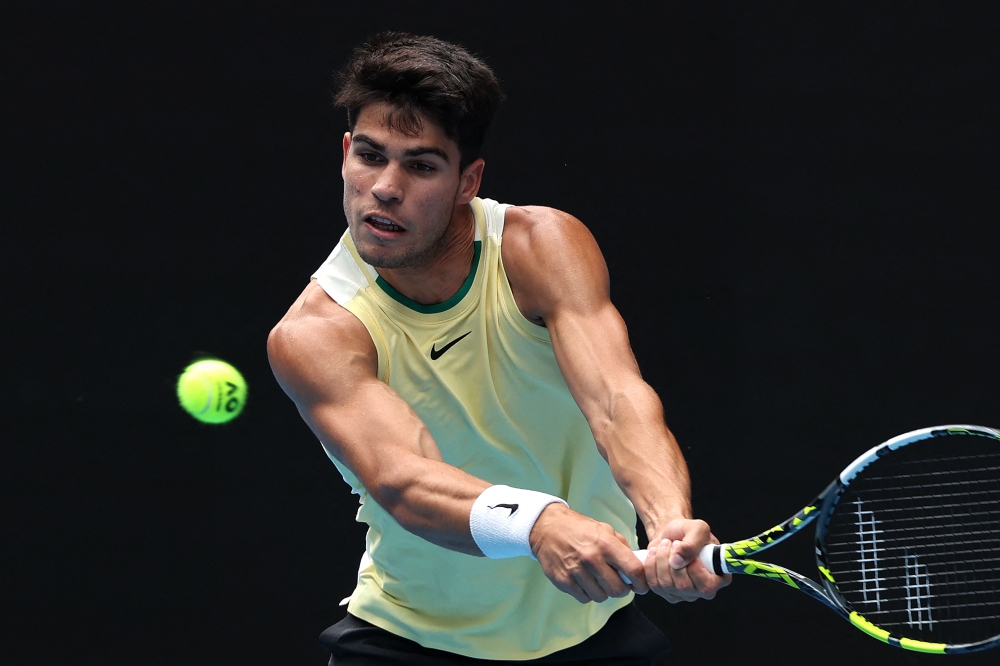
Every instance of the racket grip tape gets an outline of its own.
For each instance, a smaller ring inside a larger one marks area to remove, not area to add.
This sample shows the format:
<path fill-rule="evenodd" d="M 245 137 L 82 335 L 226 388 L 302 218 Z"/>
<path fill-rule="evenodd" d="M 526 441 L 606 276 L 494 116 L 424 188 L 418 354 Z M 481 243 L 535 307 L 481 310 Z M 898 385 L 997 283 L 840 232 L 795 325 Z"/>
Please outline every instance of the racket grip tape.
<path fill-rule="evenodd" d="M 699 552 L 699 559 L 706 568 L 717 575 L 722 575 L 729 572 L 727 572 L 721 556 L 722 552 L 722 546 L 714 544 L 708 544 Z M 642 550 L 632 551 L 638 559 L 644 563 L 648 554 L 648 550 Z M 619 575 L 626 584 L 631 584 L 631 582 L 623 573 L 619 571 Z"/>

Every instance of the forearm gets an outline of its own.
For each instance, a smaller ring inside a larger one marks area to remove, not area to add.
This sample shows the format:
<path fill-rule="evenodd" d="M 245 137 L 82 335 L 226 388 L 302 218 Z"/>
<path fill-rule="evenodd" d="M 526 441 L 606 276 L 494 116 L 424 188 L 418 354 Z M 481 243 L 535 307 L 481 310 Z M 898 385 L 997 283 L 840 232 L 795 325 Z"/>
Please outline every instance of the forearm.
<path fill-rule="evenodd" d="M 541 514 L 552 503 L 565 504 L 564 500 L 552 495 L 532 490 L 488 483 L 438 461 L 422 459 L 407 460 L 400 485 L 383 489 L 381 495 L 391 514 L 405 529 L 431 542 L 456 551 L 493 558 L 527 556 L 534 557 L 535 548 L 530 540 L 534 525 Z"/>
<path fill-rule="evenodd" d="M 444 462 L 436 443 L 424 424 L 408 405 L 402 404 L 397 395 L 380 382 L 373 382 L 358 400 L 339 405 L 300 406 L 299 411 L 306 423 L 321 441 L 327 453 L 351 470 L 374 500 L 404 529 L 428 541 L 449 549 L 478 556 L 482 555 L 471 534 L 469 519 L 474 502 L 491 484 Z"/>
<path fill-rule="evenodd" d="M 437 446 L 426 427 L 410 408 L 390 412 L 383 410 L 373 413 L 364 404 L 341 409 L 327 408 L 300 409 L 302 415 L 329 453 L 354 473 L 372 498 L 404 529 L 436 545 L 475 556 L 506 557 L 531 554 L 528 543 L 529 523 L 549 501 L 563 501 L 551 496 L 523 497 L 532 491 L 496 486 L 444 462 Z M 504 514 L 508 505 L 523 509 L 498 526 L 489 517 L 490 509 L 501 507 L 499 513 Z M 381 385 L 373 388 L 377 393 L 385 390 Z M 377 404 L 379 400 L 369 400 L 366 404 Z M 494 497 L 498 491 L 505 496 Z"/>
<path fill-rule="evenodd" d="M 600 450 L 608 462 L 616 481 L 633 503 L 648 534 L 652 536 L 661 532 L 666 523 L 677 518 L 691 518 L 690 485 L 687 466 L 677 442 L 664 422 L 662 405 L 657 395 L 645 382 L 638 380 L 615 392 L 608 400 L 601 418 L 592 419 L 592 427 Z"/>
<path fill-rule="evenodd" d="M 369 489 L 375 499 L 406 530 L 426 540 L 446 548 L 481 557 L 481 551 L 472 536 L 470 528 L 470 513 L 475 500 L 491 484 L 445 463 L 415 455 L 405 455 L 399 457 L 391 467 L 383 470 Z"/>

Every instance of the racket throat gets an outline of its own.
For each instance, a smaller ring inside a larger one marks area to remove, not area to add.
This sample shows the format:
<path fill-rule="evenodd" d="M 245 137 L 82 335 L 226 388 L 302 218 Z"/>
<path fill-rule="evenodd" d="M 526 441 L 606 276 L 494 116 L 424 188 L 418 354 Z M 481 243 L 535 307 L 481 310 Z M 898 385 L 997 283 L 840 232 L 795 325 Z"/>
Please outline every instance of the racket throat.
<path fill-rule="evenodd" d="M 723 549 L 726 544 L 708 544 L 700 551 L 699 558 L 704 567 L 719 576 L 731 573 L 726 565 L 723 555 Z"/>

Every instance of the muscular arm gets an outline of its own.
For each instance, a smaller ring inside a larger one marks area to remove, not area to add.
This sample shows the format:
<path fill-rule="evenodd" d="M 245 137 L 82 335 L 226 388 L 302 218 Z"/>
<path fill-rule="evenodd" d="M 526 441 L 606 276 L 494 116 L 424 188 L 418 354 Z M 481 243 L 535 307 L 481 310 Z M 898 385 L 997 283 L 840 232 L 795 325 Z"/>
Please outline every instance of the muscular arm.
<path fill-rule="evenodd" d="M 439 449 L 422 421 L 402 398 L 377 378 L 377 353 L 365 327 L 355 316 L 332 301 L 317 285 L 311 283 L 270 335 L 267 346 L 272 368 L 281 386 L 297 405 L 300 414 L 330 454 L 349 468 L 375 499 L 403 528 L 439 546 L 473 555 L 483 555 L 470 531 L 470 514 L 475 500 L 491 484 L 443 462 Z M 550 577 L 556 586 L 582 602 L 603 601 L 610 596 L 624 596 L 629 590 L 616 572 L 622 571 L 632 580 L 637 591 L 646 592 L 642 566 L 628 549 L 626 540 L 609 526 L 565 509 L 586 530 L 588 539 L 605 544 L 615 542 L 618 552 L 602 560 L 597 569 Z M 543 515 L 558 516 L 547 508 Z"/>
<path fill-rule="evenodd" d="M 474 501 L 490 484 L 443 462 L 438 448 L 424 423 L 402 398 L 376 377 L 377 353 L 365 326 L 352 314 L 338 305 L 312 282 L 267 339 L 269 359 L 278 382 L 295 403 L 301 415 L 329 453 L 349 468 L 359 479 L 371 495 L 405 529 L 440 546 L 473 555 L 482 555 L 470 532 L 469 515 Z"/>
<path fill-rule="evenodd" d="M 607 267 L 591 234 L 580 222 L 565 213 L 543 208 L 520 208 L 508 210 L 503 243 L 503 260 L 519 307 L 528 318 L 543 322 L 549 330 L 557 360 L 572 393 L 591 426 L 601 454 L 608 462 L 617 482 L 635 506 L 650 539 L 652 555 L 647 561 L 646 576 L 651 588 L 671 601 L 712 596 L 725 581 L 705 570 L 696 559 L 699 549 L 713 538 L 706 523 L 692 520 L 687 466 L 674 437 L 664 422 L 662 405 L 652 388 L 642 380 L 621 316 L 611 302 Z M 552 507 L 543 512 L 535 526 L 539 536 L 556 532 L 559 508 Z M 667 547 L 655 551 L 665 538 Z"/>

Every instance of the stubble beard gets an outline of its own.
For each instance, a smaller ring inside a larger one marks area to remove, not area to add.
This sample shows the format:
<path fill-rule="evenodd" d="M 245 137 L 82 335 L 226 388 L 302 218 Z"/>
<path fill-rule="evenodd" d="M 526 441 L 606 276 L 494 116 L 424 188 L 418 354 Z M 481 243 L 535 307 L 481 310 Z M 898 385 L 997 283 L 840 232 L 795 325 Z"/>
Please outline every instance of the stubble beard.
<path fill-rule="evenodd" d="M 376 268 L 395 269 L 416 269 L 427 265 L 438 256 L 447 244 L 451 220 L 454 213 L 455 205 L 453 201 L 447 216 L 448 223 L 443 226 L 441 233 L 426 245 L 401 249 L 393 253 L 372 253 L 367 245 L 358 243 L 352 234 L 358 254 L 364 262 Z M 351 219 L 351 214 L 345 191 L 344 202 L 344 207 L 346 219 Z M 362 219 L 358 224 L 366 224 Z M 382 247 L 375 243 L 372 247 Z"/>

